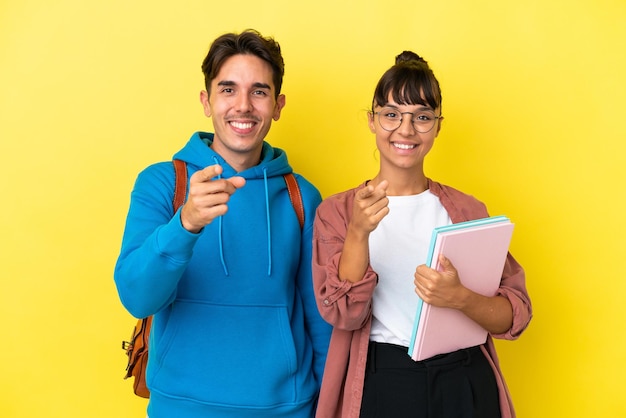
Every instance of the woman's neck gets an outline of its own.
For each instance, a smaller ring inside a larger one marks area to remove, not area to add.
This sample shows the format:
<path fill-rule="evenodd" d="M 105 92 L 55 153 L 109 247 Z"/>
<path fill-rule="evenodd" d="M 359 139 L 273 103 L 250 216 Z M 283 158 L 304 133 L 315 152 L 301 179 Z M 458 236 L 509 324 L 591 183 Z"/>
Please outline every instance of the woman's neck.
<path fill-rule="evenodd" d="M 388 180 L 389 184 L 387 191 L 387 195 L 392 196 L 404 196 L 415 195 L 423 192 L 428 189 L 428 181 L 425 175 L 422 172 L 421 175 L 401 176 L 396 175 L 387 177 L 380 171 L 373 180 L 370 182 L 374 187 L 384 180 Z"/>

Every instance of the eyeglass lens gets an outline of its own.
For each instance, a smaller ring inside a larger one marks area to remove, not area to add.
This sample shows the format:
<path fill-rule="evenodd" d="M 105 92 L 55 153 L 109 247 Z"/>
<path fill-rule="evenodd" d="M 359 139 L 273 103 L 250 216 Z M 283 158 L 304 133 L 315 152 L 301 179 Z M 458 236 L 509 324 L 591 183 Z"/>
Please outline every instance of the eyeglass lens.
<path fill-rule="evenodd" d="M 423 133 L 427 133 L 433 128 L 435 123 L 438 118 L 435 113 L 429 110 L 421 110 L 413 113 L 405 112 L 401 113 L 398 109 L 390 108 L 383 108 L 377 113 L 379 118 L 379 123 L 382 128 L 388 131 L 393 131 L 400 127 L 404 113 L 405 114 L 411 115 L 413 125 L 417 132 Z"/>

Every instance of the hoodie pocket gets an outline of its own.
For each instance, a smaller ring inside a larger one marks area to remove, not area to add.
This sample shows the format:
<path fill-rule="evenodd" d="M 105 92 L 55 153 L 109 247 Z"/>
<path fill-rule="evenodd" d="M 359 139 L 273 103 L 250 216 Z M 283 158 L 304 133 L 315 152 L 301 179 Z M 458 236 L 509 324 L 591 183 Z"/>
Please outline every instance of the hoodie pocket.
<path fill-rule="evenodd" d="M 162 393 L 213 404 L 249 406 L 266 406 L 294 402 L 296 395 L 296 376 L 297 364 L 295 348 L 286 306 L 240 306 L 208 304 L 190 301 L 178 301 L 173 304 L 168 323 L 161 338 L 155 335 L 151 354 L 156 356 L 156 369 L 153 375 L 152 386 Z"/>

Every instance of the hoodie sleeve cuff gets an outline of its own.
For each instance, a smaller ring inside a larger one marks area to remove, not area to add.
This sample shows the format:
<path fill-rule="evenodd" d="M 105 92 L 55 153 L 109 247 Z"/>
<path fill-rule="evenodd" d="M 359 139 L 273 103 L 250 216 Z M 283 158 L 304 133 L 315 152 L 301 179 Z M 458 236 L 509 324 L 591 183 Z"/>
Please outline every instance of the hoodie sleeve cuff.
<path fill-rule="evenodd" d="M 201 235 L 203 230 L 197 233 L 193 233 L 185 229 L 182 224 L 181 215 L 181 210 L 179 209 L 169 222 L 157 231 L 156 244 L 158 251 L 165 256 L 183 262 L 191 258 L 193 252 L 193 248 Z"/>

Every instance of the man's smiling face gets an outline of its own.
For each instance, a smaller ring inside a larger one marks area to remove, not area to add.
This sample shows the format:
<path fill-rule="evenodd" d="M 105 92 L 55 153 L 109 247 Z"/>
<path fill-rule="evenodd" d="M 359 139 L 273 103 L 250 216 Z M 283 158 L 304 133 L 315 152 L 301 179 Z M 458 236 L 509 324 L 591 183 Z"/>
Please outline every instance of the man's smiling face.
<path fill-rule="evenodd" d="M 272 120 L 278 120 L 285 103 L 284 95 L 275 96 L 272 68 L 269 64 L 257 56 L 249 54 L 238 54 L 229 58 L 224 62 L 217 75 L 211 82 L 211 92 L 202 91 L 201 100 L 206 115 L 212 118 L 215 132 L 212 148 L 239 172 L 257 164 L 260 157 L 263 141 L 271 126 Z"/>

